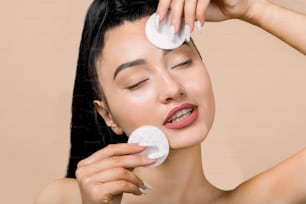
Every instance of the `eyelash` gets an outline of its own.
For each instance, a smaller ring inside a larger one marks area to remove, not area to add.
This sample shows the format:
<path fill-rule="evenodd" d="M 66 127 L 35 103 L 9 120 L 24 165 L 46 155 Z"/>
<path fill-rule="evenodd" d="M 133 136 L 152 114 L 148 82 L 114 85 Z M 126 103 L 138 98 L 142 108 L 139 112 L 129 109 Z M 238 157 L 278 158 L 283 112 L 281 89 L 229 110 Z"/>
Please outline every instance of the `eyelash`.
<path fill-rule="evenodd" d="M 187 65 L 192 64 L 192 59 L 189 59 L 187 60 L 172 67 L 171 68 L 171 69 L 178 68 L 176 67 Z"/>
<path fill-rule="evenodd" d="M 144 82 L 150 79 L 145 79 L 143 80 L 142 80 L 132 85 L 127 87 L 127 89 L 132 90 L 138 87 Z"/>
<path fill-rule="evenodd" d="M 143 83 L 148 80 L 150 79 L 145 79 L 143 80 L 142 80 L 132 85 L 127 87 L 127 89 L 132 90 L 136 89 L 137 88 Z M 192 64 L 192 59 L 188 59 L 190 60 L 187 60 L 172 67 L 171 69 L 177 68 L 177 67 L 186 65 L 191 64 Z"/>

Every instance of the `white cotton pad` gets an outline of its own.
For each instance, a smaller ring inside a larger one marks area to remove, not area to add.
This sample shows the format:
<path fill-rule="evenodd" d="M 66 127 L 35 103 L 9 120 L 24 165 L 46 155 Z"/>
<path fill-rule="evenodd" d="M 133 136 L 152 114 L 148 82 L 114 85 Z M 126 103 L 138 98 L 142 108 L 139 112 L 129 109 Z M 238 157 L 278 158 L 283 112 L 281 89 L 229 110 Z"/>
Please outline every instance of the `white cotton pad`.
<path fill-rule="evenodd" d="M 136 143 L 142 146 L 146 146 L 147 148 L 146 150 L 138 154 L 139 155 L 146 155 L 157 160 L 156 162 L 150 165 L 146 166 L 147 167 L 152 167 L 150 168 L 156 167 L 162 164 L 166 159 L 169 153 L 169 145 L 168 140 L 164 133 L 158 128 L 153 126 L 141 126 L 132 132 L 128 140 L 128 143 Z"/>
<path fill-rule="evenodd" d="M 185 40 L 190 38 L 190 29 L 188 30 L 186 26 L 183 26 L 183 19 L 182 22 L 182 28 L 180 32 L 175 34 L 174 35 L 174 30 L 171 31 L 170 19 L 169 18 L 169 12 L 166 19 L 158 25 L 159 18 L 158 17 L 156 13 L 154 13 L 154 14 L 150 16 L 146 24 L 145 30 L 146 34 L 147 37 L 152 44 L 159 48 L 168 50 L 169 49 L 174 49 L 178 47 L 183 44 Z"/>

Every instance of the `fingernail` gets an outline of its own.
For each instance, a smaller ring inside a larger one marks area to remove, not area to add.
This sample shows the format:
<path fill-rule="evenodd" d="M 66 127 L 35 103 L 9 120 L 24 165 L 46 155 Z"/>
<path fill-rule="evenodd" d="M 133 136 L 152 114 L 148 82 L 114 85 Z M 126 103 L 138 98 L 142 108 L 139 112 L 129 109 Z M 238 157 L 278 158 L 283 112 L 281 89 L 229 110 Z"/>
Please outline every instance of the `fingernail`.
<path fill-rule="evenodd" d="M 155 22 L 156 29 L 159 29 L 160 20 L 160 16 L 161 15 L 157 14 L 156 13 Z"/>
<path fill-rule="evenodd" d="M 147 191 L 145 189 L 141 188 L 139 188 L 139 190 L 142 194 L 146 195 L 147 193 Z"/>
<path fill-rule="evenodd" d="M 189 42 L 191 37 L 191 35 L 190 30 L 191 30 L 189 25 L 185 25 L 184 30 L 186 38 L 186 41 Z"/>
<path fill-rule="evenodd" d="M 142 142 L 138 143 L 139 146 L 148 147 L 154 146 L 155 145 L 144 143 L 145 142 Z"/>
<path fill-rule="evenodd" d="M 172 41 L 174 41 L 175 35 L 175 29 L 173 25 L 170 27 L 169 33 L 170 35 L 169 34 L 169 39 Z"/>
<path fill-rule="evenodd" d="M 143 182 L 146 188 L 147 187 L 149 189 L 153 189 L 153 188 L 148 182 L 144 181 Z"/>
<path fill-rule="evenodd" d="M 200 32 L 201 34 L 202 30 L 202 26 L 200 21 L 198 21 L 200 20 L 196 21 L 195 25 L 196 23 L 196 27 L 199 33 Z"/>
<path fill-rule="evenodd" d="M 148 146 L 144 143 L 138 143 L 138 145 L 143 147 L 147 147 Z"/>

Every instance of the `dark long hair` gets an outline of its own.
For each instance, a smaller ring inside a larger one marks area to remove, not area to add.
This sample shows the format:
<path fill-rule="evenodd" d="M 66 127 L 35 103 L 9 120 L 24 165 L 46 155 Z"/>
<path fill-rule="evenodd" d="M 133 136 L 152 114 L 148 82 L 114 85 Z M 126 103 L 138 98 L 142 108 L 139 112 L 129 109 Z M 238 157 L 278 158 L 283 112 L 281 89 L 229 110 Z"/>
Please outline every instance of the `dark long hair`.
<path fill-rule="evenodd" d="M 96 65 L 96 61 L 101 53 L 104 45 L 104 36 L 106 31 L 117 26 L 121 25 L 126 21 L 134 21 L 154 13 L 157 7 L 158 0 L 94 0 L 88 10 L 85 21 L 80 44 L 79 51 L 78 61 L 74 85 L 72 105 L 71 134 L 71 145 L 69 162 L 66 177 L 75 178 L 75 171 L 78 162 L 87 157 L 99 149 L 103 148 L 109 144 L 127 142 L 127 135 L 122 135 L 118 136 L 106 125 L 104 120 L 96 111 L 93 104 L 93 100 L 106 100 L 103 96 L 103 92 L 97 77 Z"/>

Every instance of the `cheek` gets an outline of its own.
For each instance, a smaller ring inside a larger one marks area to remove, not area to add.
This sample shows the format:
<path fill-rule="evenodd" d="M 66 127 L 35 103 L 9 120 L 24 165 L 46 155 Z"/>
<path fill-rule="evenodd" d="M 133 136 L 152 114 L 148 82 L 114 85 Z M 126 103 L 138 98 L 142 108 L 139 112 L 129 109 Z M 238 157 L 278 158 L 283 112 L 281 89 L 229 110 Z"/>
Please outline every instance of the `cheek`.
<path fill-rule="evenodd" d="M 188 92 L 188 89 L 193 90 L 195 94 L 198 94 L 198 97 L 202 98 L 203 97 L 207 99 L 213 97 L 212 87 L 208 72 L 207 71 L 204 65 L 202 64 L 203 65 L 198 65 L 198 67 L 191 73 L 189 75 L 187 83 L 185 84 L 187 92 Z"/>
<path fill-rule="evenodd" d="M 208 115 L 207 120 L 210 120 L 206 122 L 212 123 L 211 122 L 213 121 L 215 112 L 215 103 L 213 91 L 211 82 L 208 73 L 205 68 L 199 69 L 195 75 L 194 73 L 194 79 L 190 84 L 189 82 L 190 89 L 194 90 L 193 94 L 195 94 L 193 96 L 198 104 L 200 104 L 204 107 L 204 111 L 205 111 L 204 115 Z"/>
<path fill-rule="evenodd" d="M 109 102 L 112 115 L 117 124 L 122 128 L 124 132 L 128 135 L 135 129 L 145 123 L 150 124 L 154 124 L 153 118 L 156 118 L 150 114 L 154 108 L 153 99 L 154 93 L 148 91 L 137 94 L 126 94 L 122 92 L 114 93 L 112 95 Z M 155 106 L 156 108 L 156 103 Z"/>

